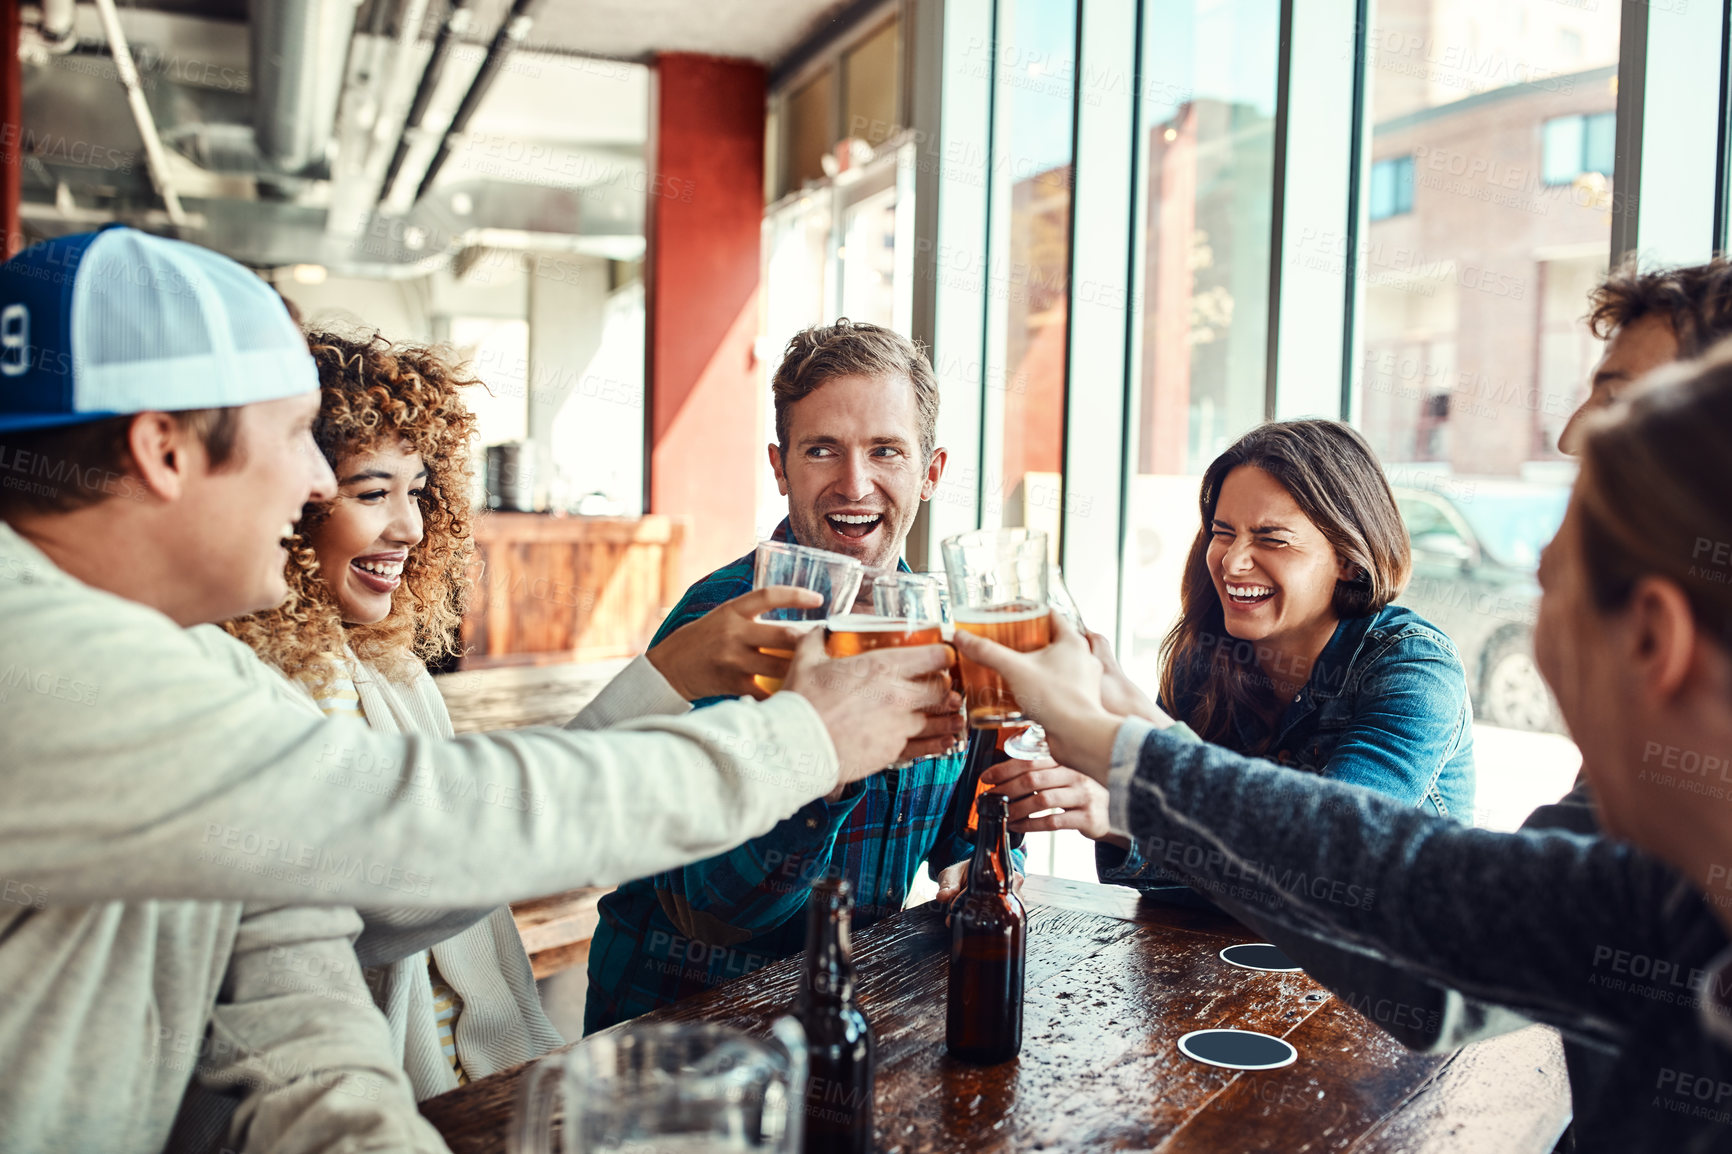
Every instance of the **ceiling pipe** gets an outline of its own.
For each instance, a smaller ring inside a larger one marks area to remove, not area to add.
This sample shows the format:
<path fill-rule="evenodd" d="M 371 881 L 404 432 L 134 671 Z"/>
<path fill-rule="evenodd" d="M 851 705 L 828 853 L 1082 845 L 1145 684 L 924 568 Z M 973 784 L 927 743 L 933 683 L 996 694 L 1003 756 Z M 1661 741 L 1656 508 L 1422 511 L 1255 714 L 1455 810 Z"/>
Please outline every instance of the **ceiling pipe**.
<path fill-rule="evenodd" d="M 324 162 L 334 126 L 347 54 L 354 30 L 356 0 L 253 0 L 249 5 L 255 138 L 261 155 L 273 168 L 287 174 L 303 174 Z"/>
<path fill-rule="evenodd" d="M 377 171 L 376 158 L 384 146 L 393 118 L 386 114 L 399 98 L 397 94 L 407 86 L 422 27 L 429 5 L 429 0 L 406 0 L 400 16 L 396 47 L 390 75 L 384 90 L 384 100 L 391 102 L 388 107 L 383 101 L 373 125 L 373 134 L 369 149 L 367 166 L 369 171 Z"/>
<path fill-rule="evenodd" d="M 426 193 L 453 150 L 454 143 L 461 140 L 471 119 L 512 53 L 527 37 L 542 0 L 515 0 L 489 47 L 488 54 L 472 81 L 437 150 L 427 168 L 416 190 L 414 201 L 418 202 Z"/>
<path fill-rule="evenodd" d="M 130 108 L 145 148 L 147 168 L 153 183 L 163 201 L 170 220 L 175 226 L 186 226 L 188 220 L 170 177 L 164 148 L 140 83 L 139 76 L 117 14 L 114 0 L 94 0 Z"/>
<path fill-rule="evenodd" d="M 346 72 L 345 88 L 339 100 L 338 124 L 344 132 L 352 125 L 361 125 L 364 132 L 370 134 L 382 113 L 385 93 L 385 75 L 388 65 L 387 32 L 392 6 L 384 0 L 375 0 L 367 33 L 366 47 L 371 51 L 351 71 L 366 80 L 349 83 Z M 365 164 L 364 154 L 360 163 Z"/>
<path fill-rule="evenodd" d="M 396 111 L 407 103 L 414 64 L 419 52 L 419 34 L 428 6 L 428 0 L 374 0 L 366 38 L 357 40 L 351 52 L 366 52 L 346 69 L 336 128 L 326 232 L 337 238 L 358 236 L 377 209 L 380 181 L 392 126 L 397 124 Z M 389 34 L 394 17 L 397 35 Z"/>
<path fill-rule="evenodd" d="M 455 4 L 437 36 L 429 59 L 400 132 L 394 153 L 380 188 L 380 201 L 387 200 L 412 146 L 414 134 L 419 130 L 454 49 L 468 31 L 473 19 L 471 0 L 455 0 Z"/>

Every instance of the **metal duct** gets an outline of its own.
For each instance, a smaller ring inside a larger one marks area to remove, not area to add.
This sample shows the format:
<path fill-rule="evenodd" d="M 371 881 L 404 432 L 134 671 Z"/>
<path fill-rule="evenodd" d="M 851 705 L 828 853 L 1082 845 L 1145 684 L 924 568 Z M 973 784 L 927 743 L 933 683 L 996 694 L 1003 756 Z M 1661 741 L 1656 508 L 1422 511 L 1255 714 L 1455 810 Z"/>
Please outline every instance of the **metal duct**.
<path fill-rule="evenodd" d="M 324 164 L 333 129 L 348 48 L 354 29 L 357 0 L 253 0 L 249 3 L 255 133 L 260 154 L 266 162 L 285 174 L 303 174 Z"/>
<path fill-rule="evenodd" d="M 417 202 L 425 195 L 453 150 L 453 142 L 460 140 L 474 114 L 514 50 L 521 45 L 531 29 L 535 15 L 543 0 L 514 0 L 510 10 L 501 24 L 489 48 L 488 54 L 472 81 L 441 142 L 423 175 L 414 196 Z"/>
<path fill-rule="evenodd" d="M 467 32 L 474 16 L 469 0 L 454 0 L 450 14 L 438 33 L 432 52 L 412 100 L 411 106 L 399 135 L 397 145 L 380 188 L 380 201 L 388 199 L 412 145 L 412 136 L 419 130 L 455 46 Z"/>
<path fill-rule="evenodd" d="M 178 227 L 188 222 L 169 172 L 167 159 L 150 110 L 142 89 L 136 67 L 121 26 L 113 0 L 96 0 L 97 9 L 121 83 L 145 149 L 147 166 L 153 183 L 164 202 L 170 220 Z"/>

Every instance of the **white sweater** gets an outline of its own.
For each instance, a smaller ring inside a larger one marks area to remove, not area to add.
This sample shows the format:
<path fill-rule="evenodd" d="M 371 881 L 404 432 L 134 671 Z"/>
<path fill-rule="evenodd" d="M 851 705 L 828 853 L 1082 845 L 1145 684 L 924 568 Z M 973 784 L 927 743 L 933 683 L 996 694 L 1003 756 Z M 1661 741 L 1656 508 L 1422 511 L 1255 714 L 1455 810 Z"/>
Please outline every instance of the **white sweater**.
<path fill-rule="evenodd" d="M 536 729 L 442 741 L 309 715 L 280 676 L 233 639 L 203 641 L 153 609 L 84 586 L 0 523 L 0 992 L 0 1150 L 153 1151 L 163 1147 L 180 1093 L 195 1072 L 221 1085 L 258 1087 L 241 1110 L 250 1148 L 292 1150 L 436 1149 L 440 1145 L 414 1113 L 382 1019 L 368 1005 L 349 937 L 360 928 L 352 911 L 300 905 L 312 901 L 416 911 L 429 927 L 445 912 L 624 880 L 707 856 L 764 832 L 836 783 L 836 754 L 816 713 L 797 695 L 639 721 L 605 734 Z"/>
<path fill-rule="evenodd" d="M 389 1025 L 393 1050 L 399 1056 L 418 1101 L 457 1087 L 455 1073 L 441 1046 L 428 964 L 430 952 L 444 980 L 463 1000 L 455 1031 L 458 1056 L 469 1078 L 476 1079 L 525 1062 L 565 1043 L 544 1013 L 530 964 L 508 906 L 499 906 L 478 923 L 430 947 L 368 971 L 369 986 Z M 350 654 L 354 682 L 367 723 L 375 730 L 454 737 L 448 709 L 432 678 L 418 665 L 409 683 L 393 682 Z M 636 680 L 654 672 L 645 660 L 632 674 Z M 362 918 L 376 924 L 385 918 L 363 911 Z M 684 702 L 668 712 L 685 712 Z"/>

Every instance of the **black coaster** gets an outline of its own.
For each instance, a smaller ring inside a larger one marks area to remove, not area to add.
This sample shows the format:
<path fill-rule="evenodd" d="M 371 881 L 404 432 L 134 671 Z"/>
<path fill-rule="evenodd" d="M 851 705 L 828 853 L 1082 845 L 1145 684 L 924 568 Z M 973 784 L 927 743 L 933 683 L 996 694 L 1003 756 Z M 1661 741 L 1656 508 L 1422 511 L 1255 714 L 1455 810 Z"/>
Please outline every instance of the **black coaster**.
<path fill-rule="evenodd" d="M 1220 951 L 1219 956 L 1225 961 L 1240 968 L 1268 972 L 1297 972 L 1302 969 L 1278 947 L 1269 943 L 1250 943 L 1230 946 Z"/>
<path fill-rule="evenodd" d="M 1190 1032 L 1180 1038 L 1177 1045 L 1181 1053 L 1194 1060 L 1217 1067 L 1238 1070 L 1263 1070 L 1280 1068 L 1293 1064 L 1298 1056 L 1295 1048 L 1285 1040 L 1257 1032 L 1232 1029 L 1209 1029 Z"/>

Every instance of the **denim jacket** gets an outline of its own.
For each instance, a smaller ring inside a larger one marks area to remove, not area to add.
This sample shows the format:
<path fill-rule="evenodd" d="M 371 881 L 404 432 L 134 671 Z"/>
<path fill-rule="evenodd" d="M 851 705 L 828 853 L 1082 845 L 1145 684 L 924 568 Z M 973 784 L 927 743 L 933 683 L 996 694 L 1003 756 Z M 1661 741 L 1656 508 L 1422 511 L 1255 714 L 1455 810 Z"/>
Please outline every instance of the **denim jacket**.
<path fill-rule="evenodd" d="M 1515 1016 L 1557 1027 L 1569 1042 L 1577 1150 L 1624 1154 L 1722 1151 L 1732 1147 L 1732 956 L 1726 933 L 1702 896 L 1668 867 L 1628 845 L 1559 828 L 1537 828 L 1541 813 L 1517 834 L 1469 828 L 1362 789 L 1276 770 L 1271 764 L 1198 741 L 1179 727 L 1156 733 L 1135 719 L 1122 726 L 1110 778 L 1110 827 L 1295 958 L 1311 975 L 1410 1047 L 1443 1049 L 1517 1024 Z M 1602 1061 L 1578 1069 L 1585 1052 L 1598 1052 Z"/>
<path fill-rule="evenodd" d="M 1470 820 L 1474 793 L 1472 718 L 1464 669 L 1451 639 L 1410 609 L 1393 604 L 1372 615 L 1340 621 L 1305 684 L 1283 713 L 1274 740 L 1259 756 L 1282 767 L 1377 791 L 1429 814 Z M 1189 904 L 1195 900 L 1174 876 L 1133 848 L 1127 853 L 1105 843 L 1097 845 L 1097 869 L 1103 882 L 1135 885 L 1148 895 Z M 1264 735 L 1240 724 L 1228 748 L 1242 754 L 1261 745 Z M 1182 689 L 1174 717 L 1187 720 L 1187 693 Z"/>

